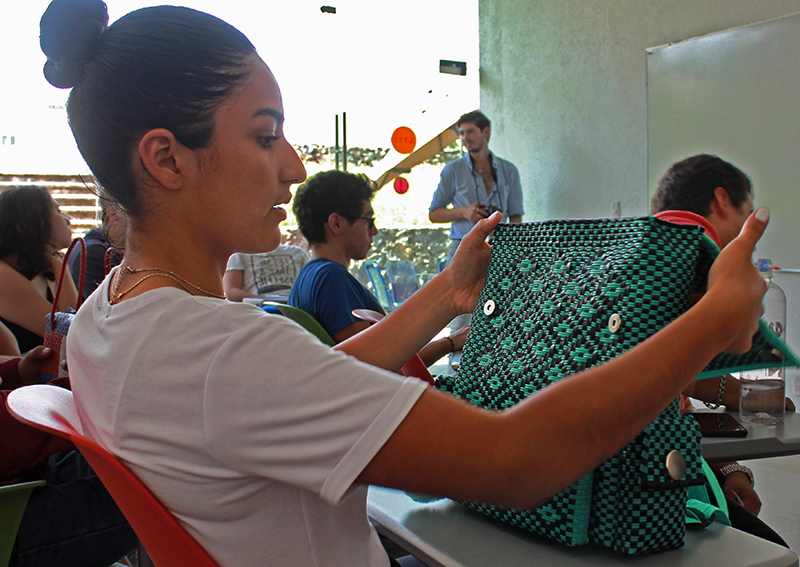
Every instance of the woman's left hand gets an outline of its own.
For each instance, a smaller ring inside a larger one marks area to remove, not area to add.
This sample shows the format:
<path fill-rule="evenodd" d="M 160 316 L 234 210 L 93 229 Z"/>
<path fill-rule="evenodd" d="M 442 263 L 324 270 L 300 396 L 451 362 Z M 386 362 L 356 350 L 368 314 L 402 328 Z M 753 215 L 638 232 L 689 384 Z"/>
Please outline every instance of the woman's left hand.
<path fill-rule="evenodd" d="M 464 238 L 447 270 L 452 278 L 453 294 L 452 293 L 453 306 L 457 313 L 463 313 L 472 312 L 485 280 L 491 249 L 486 240 L 502 219 L 502 215 L 499 211 L 478 222 Z"/>

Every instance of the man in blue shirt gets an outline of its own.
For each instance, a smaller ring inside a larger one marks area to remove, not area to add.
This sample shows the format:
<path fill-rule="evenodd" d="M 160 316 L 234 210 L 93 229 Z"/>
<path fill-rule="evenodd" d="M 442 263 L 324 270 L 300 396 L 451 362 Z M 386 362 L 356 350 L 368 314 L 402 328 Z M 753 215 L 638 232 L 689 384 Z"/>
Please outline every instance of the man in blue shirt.
<path fill-rule="evenodd" d="M 376 299 L 348 270 L 352 261 L 365 259 L 371 247 L 372 237 L 377 234 L 371 202 L 374 189 L 367 178 L 338 171 L 326 171 L 313 176 L 298 188 L 293 203 L 293 209 L 300 229 L 310 246 L 312 259 L 298 274 L 289 296 L 289 305 L 299 308 L 313 316 L 338 343 L 367 327 L 369 323 L 359 320 L 350 313 L 354 308 L 364 308 L 383 312 Z"/>
<path fill-rule="evenodd" d="M 300 229 L 310 246 L 312 259 L 299 273 L 290 293 L 288 303 L 312 315 L 338 344 L 366 328 L 371 324 L 352 315 L 353 309 L 368 309 L 384 313 L 371 292 L 348 272 L 352 260 L 365 260 L 371 247 L 372 239 L 377 233 L 371 201 L 375 185 L 364 176 L 333 170 L 314 175 L 298 188 L 293 203 L 293 210 Z M 418 353 L 425 364 L 429 365 L 451 352 L 463 346 L 466 335 L 465 328 L 451 337 L 431 341 Z"/>
<path fill-rule="evenodd" d="M 429 220 L 434 223 L 451 223 L 450 235 L 451 245 L 448 254 L 448 262 L 452 257 L 461 240 L 479 220 L 498 210 L 502 212 L 505 222 L 520 223 L 524 213 L 519 173 L 512 163 L 496 156 L 488 149 L 491 128 L 489 119 L 478 110 L 460 116 L 457 125 L 462 144 L 468 150 L 465 156 L 447 165 L 442 172 L 440 181 L 429 208 Z"/>
<path fill-rule="evenodd" d="M 491 127 L 489 119 L 478 110 L 462 115 L 456 123 L 462 144 L 468 150 L 465 156 L 448 164 L 442 171 L 440 181 L 429 208 L 429 220 L 433 223 L 451 223 L 447 262 L 451 261 L 462 239 L 477 222 L 496 211 L 502 211 L 504 222 L 520 223 L 524 212 L 519 172 L 512 163 L 496 156 L 488 149 Z M 453 320 L 450 328 L 459 328 L 469 323 L 472 315 L 464 314 Z"/>

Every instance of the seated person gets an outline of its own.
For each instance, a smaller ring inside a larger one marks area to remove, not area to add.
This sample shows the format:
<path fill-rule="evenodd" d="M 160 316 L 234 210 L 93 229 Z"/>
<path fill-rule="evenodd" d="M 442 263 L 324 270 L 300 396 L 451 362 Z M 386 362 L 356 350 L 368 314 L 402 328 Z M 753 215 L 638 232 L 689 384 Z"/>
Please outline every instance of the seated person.
<path fill-rule="evenodd" d="M 138 541 L 135 534 L 107 491 L 86 461 L 67 440 L 43 432 L 17 421 L 6 409 L 5 399 L 10 391 L 24 385 L 38 382 L 41 362 L 53 353 L 49 348 L 38 346 L 26 354 L 24 358 L 0 356 L 0 437 L 4 440 L 0 447 L 0 485 L 47 479 L 47 484 L 33 490 L 21 521 L 8 567 L 77 567 L 110 565 L 134 549 Z M 50 383 L 69 388 L 68 378 L 60 378 Z"/>
<path fill-rule="evenodd" d="M 670 215 L 671 211 L 686 211 L 699 215 L 698 223 L 706 229 L 706 233 L 722 249 L 735 239 L 754 209 L 750 180 L 741 170 L 716 156 L 701 154 L 683 160 L 672 165 L 661 179 L 651 204 L 651 212 L 666 220 L 683 221 Z M 754 489 L 752 470 L 737 463 L 715 463 L 710 465 L 717 475 L 728 500 L 730 516 L 733 526 L 785 546 L 785 542 L 766 525 L 745 513 L 741 506 L 754 515 L 760 513 L 761 501 Z M 713 407 L 724 406 L 731 411 L 739 408 L 739 380 L 731 376 L 694 381 L 683 391 L 685 395 L 699 400 Z M 794 405 L 788 397 L 785 402 L 787 410 L 794 411 Z"/>
<path fill-rule="evenodd" d="M 89 296 L 98 286 L 106 276 L 106 253 L 111 248 L 124 250 L 126 225 L 124 214 L 117 205 L 101 195 L 100 199 L 102 227 L 89 230 L 84 237 L 87 252 L 84 286 L 82 292 L 83 299 Z M 75 286 L 79 286 L 80 276 L 80 265 L 81 255 L 78 249 L 74 249 L 67 260 Z M 121 263 L 122 254 L 112 251 L 108 265 L 109 269 Z"/>
<path fill-rule="evenodd" d="M 16 337 L 14 335 L 4 324 L 0 323 L 0 356 L 20 356 L 19 348 Z"/>
<path fill-rule="evenodd" d="M 71 383 L 87 436 L 104 446 L 126 464 L 221 566 L 306 565 L 388 566 L 390 562 L 367 515 L 367 486 L 373 485 L 521 508 L 537 507 L 610 456 L 643 430 L 721 350 L 739 354 L 751 348 L 766 285 L 751 262 L 752 252 L 767 225 L 769 210 L 759 209 L 711 267 L 707 292 L 690 310 L 626 354 L 547 388 L 505 411 L 489 412 L 395 372 L 457 315 L 474 310 L 492 249 L 486 240 L 500 221 L 500 213 L 480 221 L 465 237 L 451 264 L 383 321 L 330 348 L 288 320 L 223 298 L 222 275 L 232 252 L 264 252 L 277 247 L 292 185 L 305 180 L 305 168 L 284 133 L 284 106 L 279 85 L 251 42 L 238 30 L 211 15 L 181 7 L 161 6 L 136 10 L 109 25 L 106 5 L 100 0 L 53 0 L 41 20 L 41 44 L 48 57 L 44 75 L 55 87 L 72 88 L 68 106 L 69 122 L 80 150 L 101 185 L 120 203 L 129 219 L 127 255 L 76 314 L 67 343 Z"/>
<path fill-rule="evenodd" d="M 223 279 L 223 284 L 227 298 L 232 301 L 241 301 L 245 298 L 254 298 L 263 297 L 267 294 L 290 289 L 302 269 L 310 260 L 308 255 L 301 247 L 290 245 L 280 244 L 276 250 L 267 253 L 255 254 L 234 253 L 229 259 Z"/>
<path fill-rule="evenodd" d="M 11 187 L 0 193 L 0 291 L 0 320 L 16 337 L 20 352 L 24 353 L 43 343 L 47 315 L 51 312 L 57 279 L 61 271 L 62 261 L 59 251 L 69 246 L 71 239 L 69 220 L 60 212 L 58 203 L 54 201 L 46 189 L 38 187 Z M 64 278 L 57 308 L 61 312 L 76 308 L 77 292 L 71 277 Z"/>
<path fill-rule="evenodd" d="M 366 259 L 377 231 L 371 200 L 375 188 L 367 177 L 334 170 L 314 175 L 298 188 L 294 199 L 293 208 L 300 230 L 311 246 L 312 260 L 301 271 L 289 295 L 289 304 L 311 314 L 338 343 L 367 328 L 371 324 L 352 315 L 354 309 L 368 309 L 384 313 L 375 296 L 348 271 L 351 261 Z M 418 353 L 423 362 L 429 366 L 444 356 L 463 347 L 468 329 L 465 327 L 451 336 L 431 341 Z"/>

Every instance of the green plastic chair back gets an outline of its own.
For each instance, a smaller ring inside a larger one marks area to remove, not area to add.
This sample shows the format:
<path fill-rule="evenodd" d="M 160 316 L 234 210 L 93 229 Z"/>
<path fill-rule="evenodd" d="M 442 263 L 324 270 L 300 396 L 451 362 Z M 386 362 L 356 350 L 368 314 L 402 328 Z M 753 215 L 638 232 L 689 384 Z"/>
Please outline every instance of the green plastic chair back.
<path fill-rule="evenodd" d="M 322 327 L 320 323 L 309 314 L 302 310 L 291 306 L 276 302 L 264 301 L 262 305 L 268 305 L 277 308 L 281 314 L 297 323 L 316 336 L 321 342 L 333 347 L 336 343 L 326 330 Z"/>
<path fill-rule="evenodd" d="M 45 485 L 46 481 L 35 481 L 0 487 L 0 567 L 7 567 L 22 517 L 32 490 L 37 487 Z"/>

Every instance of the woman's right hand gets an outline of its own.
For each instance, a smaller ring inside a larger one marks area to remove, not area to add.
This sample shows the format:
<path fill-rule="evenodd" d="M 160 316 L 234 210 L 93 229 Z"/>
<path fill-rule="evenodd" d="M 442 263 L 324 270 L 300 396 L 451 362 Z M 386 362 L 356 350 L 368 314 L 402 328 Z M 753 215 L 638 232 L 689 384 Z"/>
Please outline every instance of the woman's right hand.
<path fill-rule="evenodd" d="M 767 288 L 766 283 L 752 263 L 752 254 L 769 221 L 769 209 L 760 207 L 747 220 L 738 237 L 722 250 L 709 271 L 707 296 L 718 295 L 729 307 L 724 313 L 736 333 L 725 352 L 735 354 L 746 353 L 752 346 L 752 339 L 758 329 L 759 320 L 763 312 L 762 301 Z"/>

